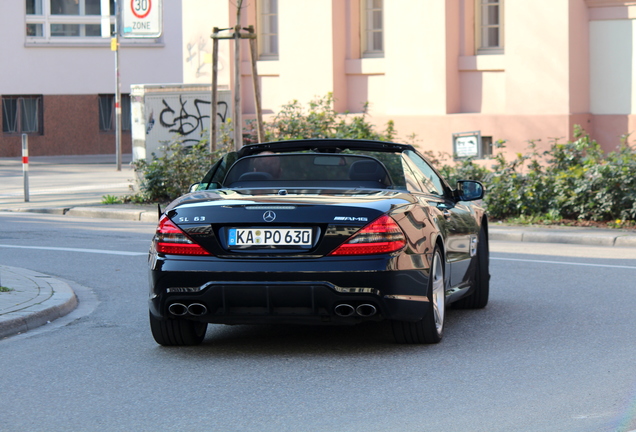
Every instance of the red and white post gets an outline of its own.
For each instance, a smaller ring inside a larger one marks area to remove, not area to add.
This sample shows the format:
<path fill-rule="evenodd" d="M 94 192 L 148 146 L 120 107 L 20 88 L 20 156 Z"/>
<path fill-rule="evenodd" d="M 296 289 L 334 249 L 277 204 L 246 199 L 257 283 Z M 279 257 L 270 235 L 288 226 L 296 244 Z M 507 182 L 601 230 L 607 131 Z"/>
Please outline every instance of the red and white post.
<path fill-rule="evenodd" d="M 28 134 L 22 134 L 22 161 L 23 167 L 24 189 L 24 201 L 29 203 L 29 181 L 28 177 L 29 167 L 28 141 Z"/>

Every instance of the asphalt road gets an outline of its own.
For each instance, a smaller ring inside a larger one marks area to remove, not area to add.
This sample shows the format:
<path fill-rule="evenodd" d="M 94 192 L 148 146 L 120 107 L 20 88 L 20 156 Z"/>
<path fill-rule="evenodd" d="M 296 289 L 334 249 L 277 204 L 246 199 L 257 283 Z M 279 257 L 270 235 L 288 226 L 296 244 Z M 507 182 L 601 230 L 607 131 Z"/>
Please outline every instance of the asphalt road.
<path fill-rule="evenodd" d="M 404 346 L 393 344 L 387 325 L 375 324 L 353 327 L 211 326 L 202 346 L 187 348 L 163 348 L 154 343 L 147 324 L 147 271 L 145 255 L 155 224 L 17 213 L 0 215 L 0 244 L 39 247 L 43 249 L 0 248 L 1 264 L 26 268 L 67 280 L 79 296 L 81 306 L 68 316 L 28 333 L 0 341 L 0 431 L 160 431 L 164 430 L 249 431 L 591 431 L 636 431 L 636 249 L 530 243 L 491 242 L 492 293 L 490 305 L 482 311 L 449 311 L 444 342 L 433 346 Z M 119 256 L 118 251 L 139 252 L 138 256 Z M 98 249 L 103 253 L 89 253 L 71 249 Z"/>

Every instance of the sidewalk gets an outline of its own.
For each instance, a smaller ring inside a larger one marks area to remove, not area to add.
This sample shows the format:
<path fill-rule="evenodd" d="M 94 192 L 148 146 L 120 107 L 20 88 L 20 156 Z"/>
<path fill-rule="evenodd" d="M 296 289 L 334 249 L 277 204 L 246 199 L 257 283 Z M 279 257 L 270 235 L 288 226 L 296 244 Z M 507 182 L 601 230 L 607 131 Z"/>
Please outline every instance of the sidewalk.
<path fill-rule="evenodd" d="M 21 158 L 0 158 L 0 177 L 2 177 L 2 187 L 0 191 L 0 211 L 36 211 L 40 210 L 63 214 L 65 210 L 76 206 L 100 204 L 105 195 L 122 196 L 132 193 L 131 187 L 135 174 L 130 165 L 131 155 L 123 155 L 121 171 L 116 171 L 115 155 L 92 155 L 88 156 L 45 156 L 29 158 L 28 181 L 28 202 L 25 201 L 23 166 Z"/>
<path fill-rule="evenodd" d="M 25 201 L 25 193 L 22 163 L 20 158 L 0 158 L 0 175 L 3 180 L 3 186 L 0 192 L 0 211 L 45 213 L 84 217 L 109 218 L 153 222 L 157 220 L 157 207 L 152 205 L 102 205 L 104 196 L 122 197 L 134 193 L 133 189 L 135 174 L 130 165 L 131 154 L 122 155 L 122 164 L 121 171 L 116 170 L 115 155 L 59 156 L 30 157 L 28 177 L 29 188 L 28 201 Z"/>
<path fill-rule="evenodd" d="M 30 164 L 29 177 L 29 202 L 25 202 L 21 158 L 0 158 L 0 175 L 4 181 L 0 194 L 0 212 L 32 212 L 65 215 L 71 217 L 107 218 L 145 222 L 156 222 L 158 218 L 157 206 L 123 205 L 104 205 L 101 200 L 105 195 L 122 196 L 131 194 L 130 187 L 135 174 L 129 165 L 130 155 L 123 155 L 122 171 L 116 171 L 114 155 L 33 157 Z M 77 298 L 68 284 L 43 274 L 24 269 L 0 265 L 0 285 L 14 289 L 9 292 L 0 292 L 0 339 L 35 328 L 71 312 L 77 305 Z M 570 227 L 530 227 L 508 226 L 492 223 L 489 227 L 489 240 L 520 242 L 562 243 L 612 247 L 636 247 L 636 231 Z"/>
<path fill-rule="evenodd" d="M 77 307 L 77 299 L 73 291 L 68 284 L 47 275 L 20 268 L 0 266 L 0 282 L 2 286 L 11 288 L 10 292 L 0 292 L 0 339 L 27 331 L 45 324 L 69 313 Z"/>

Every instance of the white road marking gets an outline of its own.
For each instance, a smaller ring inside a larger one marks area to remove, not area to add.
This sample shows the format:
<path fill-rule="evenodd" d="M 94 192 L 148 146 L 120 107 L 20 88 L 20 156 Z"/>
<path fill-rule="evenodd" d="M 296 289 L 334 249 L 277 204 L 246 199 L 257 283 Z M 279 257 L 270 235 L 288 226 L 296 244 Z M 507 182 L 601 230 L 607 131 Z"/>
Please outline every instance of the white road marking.
<path fill-rule="evenodd" d="M 58 188 L 52 188 L 42 187 L 30 188 L 29 195 L 46 195 L 67 193 L 87 191 L 91 192 L 98 191 L 103 191 L 103 195 L 109 192 L 121 192 L 121 190 L 128 190 L 131 183 L 112 183 L 110 184 L 90 184 L 70 187 Z M 9 192 L 7 193 L 5 188 L 4 193 L 0 194 L 0 198 L 10 198 L 24 195 L 24 191 Z"/>
<path fill-rule="evenodd" d="M 74 248 L 52 247 L 30 246 L 24 246 L 12 245 L 0 244 L 0 247 L 9 248 L 27 249 L 44 250 L 85 253 L 102 254 L 125 256 L 144 256 L 148 254 L 147 252 L 139 252 L 117 251 L 110 250 L 88 249 Z"/>
<path fill-rule="evenodd" d="M 583 266 L 594 267 L 611 268 L 615 268 L 636 270 L 636 266 L 611 265 L 607 264 L 594 264 L 588 263 L 566 262 L 559 261 L 537 260 L 522 259 L 506 258 L 502 258 L 490 257 L 491 260 L 511 261 L 520 262 L 534 263 L 551 264 L 566 265 Z"/>

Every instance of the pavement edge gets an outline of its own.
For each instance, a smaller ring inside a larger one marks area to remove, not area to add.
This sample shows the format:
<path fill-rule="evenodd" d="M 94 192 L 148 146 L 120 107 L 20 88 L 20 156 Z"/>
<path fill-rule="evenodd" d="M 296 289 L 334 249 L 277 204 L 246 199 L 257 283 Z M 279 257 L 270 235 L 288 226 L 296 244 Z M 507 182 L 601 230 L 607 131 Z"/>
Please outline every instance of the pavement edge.
<path fill-rule="evenodd" d="M 18 334 L 23 333 L 46 324 L 70 313 L 78 306 L 78 300 L 76 294 L 67 283 L 47 275 L 29 270 L 14 267 L 2 266 L 6 269 L 11 271 L 16 275 L 25 280 L 37 280 L 38 286 L 44 288 L 51 290 L 51 296 L 45 300 L 36 304 L 32 304 L 22 309 L 0 315 L 0 340 Z"/>

